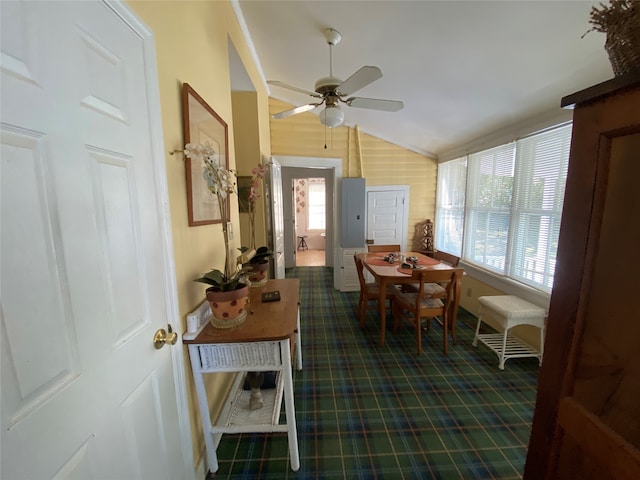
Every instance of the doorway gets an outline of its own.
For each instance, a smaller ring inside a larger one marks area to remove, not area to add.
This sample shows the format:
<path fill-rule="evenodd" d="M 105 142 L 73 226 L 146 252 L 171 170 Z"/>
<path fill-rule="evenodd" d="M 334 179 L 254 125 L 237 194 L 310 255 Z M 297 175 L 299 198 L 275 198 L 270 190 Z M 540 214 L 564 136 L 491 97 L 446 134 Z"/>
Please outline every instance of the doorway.
<path fill-rule="evenodd" d="M 337 246 L 337 240 L 340 236 L 339 216 L 337 212 L 340 204 L 340 184 L 342 177 L 342 159 L 338 158 L 310 157 L 282 156 L 272 156 L 282 167 L 282 184 L 283 190 L 291 189 L 292 179 L 297 178 L 324 177 L 326 189 L 326 208 L 327 212 L 325 246 L 325 266 L 333 268 L 335 262 Z M 293 220 L 293 214 L 292 195 L 283 195 L 283 209 L 285 237 L 285 268 L 295 267 L 295 253 L 297 246 Z M 339 269 L 334 268 L 334 288 L 338 289 L 340 284 Z"/>
<path fill-rule="evenodd" d="M 297 267 L 305 266 L 309 267 L 316 266 L 325 266 L 327 202 L 325 177 L 311 177 L 309 178 L 293 178 L 292 199 L 295 211 L 294 218 L 294 228 L 296 239 L 295 262 Z"/>

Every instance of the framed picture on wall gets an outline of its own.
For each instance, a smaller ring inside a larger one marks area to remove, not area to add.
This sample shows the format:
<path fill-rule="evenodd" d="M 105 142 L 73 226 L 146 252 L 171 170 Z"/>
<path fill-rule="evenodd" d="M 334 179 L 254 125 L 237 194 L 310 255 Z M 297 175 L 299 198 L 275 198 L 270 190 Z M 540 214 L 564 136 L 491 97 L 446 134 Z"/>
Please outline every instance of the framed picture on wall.
<path fill-rule="evenodd" d="M 237 176 L 237 187 L 239 206 L 239 213 L 249 213 L 249 197 L 251 182 L 252 177 L 248 176 Z"/>
<path fill-rule="evenodd" d="M 209 144 L 215 150 L 219 164 L 228 170 L 229 166 L 228 151 L 228 130 L 227 125 L 222 119 L 193 89 L 189 84 L 183 83 L 183 114 L 185 143 Z M 194 226 L 221 223 L 220 212 L 217 197 L 210 192 L 206 181 L 203 175 L 204 169 L 202 162 L 185 157 L 188 214 L 189 226 Z M 229 211 L 226 216 L 229 218 Z"/>

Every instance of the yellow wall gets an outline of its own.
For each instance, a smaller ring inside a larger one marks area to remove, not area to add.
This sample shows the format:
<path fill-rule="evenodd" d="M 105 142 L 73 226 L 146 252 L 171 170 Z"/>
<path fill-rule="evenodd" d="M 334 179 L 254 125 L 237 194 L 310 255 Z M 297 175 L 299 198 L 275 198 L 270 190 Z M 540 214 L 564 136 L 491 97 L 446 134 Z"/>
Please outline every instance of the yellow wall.
<path fill-rule="evenodd" d="M 433 159 L 346 126 L 326 130 L 316 114 L 308 112 L 279 120 L 271 119 L 271 139 L 272 155 L 343 158 L 343 177 L 365 177 L 367 186 L 400 185 L 408 185 L 410 189 L 410 199 L 407 237 L 411 245 L 415 224 L 429 218 L 434 220 L 437 171 L 437 162 Z M 286 110 L 293 106 L 270 97 L 269 102 L 271 114 Z M 389 115 L 392 122 L 392 113 L 380 113 L 384 115 Z"/>
<path fill-rule="evenodd" d="M 228 1 L 127 1 L 131 8 L 153 32 L 155 39 L 162 119 L 166 155 L 166 160 L 179 306 L 184 332 L 186 315 L 203 302 L 205 285 L 192 281 L 204 271 L 224 267 L 224 257 L 220 253 L 224 248 L 221 224 L 193 227 L 188 226 L 185 171 L 182 154 L 168 155 L 169 151 L 183 147 L 183 137 L 181 95 L 182 82 L 189 83 L 197 92 L 229 126 L 229 155 L 231 168 L 237 168 L 234 146 L 235 134 L 234 129 L 228 48 L 229 40 L 233 43 L 256 89 L 254 113 L 255 132 L 261 137 L 252 141 L 261 155 L 269 156 L 269 132 L 268 98 Z M 198 407 L 189 368 L 187 379 L 189 392 L 195 463 L 201 462 L 204 444 Z M 220 375 L 211 377 L 208 388 L 218 409 L 229 388 L 230 375 Z M 233 197 L 231 204 L 233 229 L 235 234 L 231 247 L 233 253 L 240 244 L 240 230 L 237 198 Z M 185 357 L 185 365 L 190 365 L 189 360 Z"/>
<path fill-rule="evenodd" d="M 235 135 L 235 148 L 237 160 L 237 172 L 239 176 L 252 176 L 251 170 L 263 161 L 258 140 L 260 138 L 257 109 L 257 96 L 255 92 L 233 92 L 232 96 L 233 102 L 233 124 Z M 256 203 L 255 239 L 257 248 L 266 244 L 266 235 L 263 204 L 264 196 L 264 184 L 258 189 L 261 197 Z M 250 246 L 248 214 L 240 213 L 240 222 L 242 246 Z M 263 160 L 268 161 L 268 157 Z"/>

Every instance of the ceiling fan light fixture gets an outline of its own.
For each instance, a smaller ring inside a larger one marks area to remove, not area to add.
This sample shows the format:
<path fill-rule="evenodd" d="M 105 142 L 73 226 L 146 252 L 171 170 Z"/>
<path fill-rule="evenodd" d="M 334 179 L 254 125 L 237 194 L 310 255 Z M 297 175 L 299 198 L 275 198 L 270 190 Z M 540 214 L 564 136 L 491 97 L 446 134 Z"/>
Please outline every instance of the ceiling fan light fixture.
<path fill-rule="evenodd" d="M 331 128 L 343 125 L 344 121 L 344 113 L 337 104 L 341 102 L 348 106 L 385 111 L 394 112 L 404 108 L 401 101 L 357 97 L 351 97 L 352 94 L 384 76 L 380 68 L 375 66 L 363 66 L 344 81 L 333 75 L 332 48 L 341 41 L 341 34 L 332 28 L 328 28 L 324 32 L 329 48 L 329 76 L 321 78 L 315 83 L 315 91 L 313 92 L 278 81 L 267 81 L 268 84 L 286 88 L 300 93 L 304 93 L 321 100 L 313 103 L 292 108 L 272 115 L 273 118 L 280 119 L 311 110 L 324 104 L 325 108 L 319 115 L 321 124 Z"/>
<path fill-rule="evenodd" d="M 324 35 L 327 42 L 330 46 L 334 46 L 341 42 L 341 35 L 337 30 L 330 28 L 328 28 L 324 30 Z"/>
<path fill-rule="evenodd" d="M 344 112 L 336 105 L 328 105 L 320 114 L 320 120 L 322 124 L 330 128 L 338 127 L 342 125 L 344 121 Z"/>

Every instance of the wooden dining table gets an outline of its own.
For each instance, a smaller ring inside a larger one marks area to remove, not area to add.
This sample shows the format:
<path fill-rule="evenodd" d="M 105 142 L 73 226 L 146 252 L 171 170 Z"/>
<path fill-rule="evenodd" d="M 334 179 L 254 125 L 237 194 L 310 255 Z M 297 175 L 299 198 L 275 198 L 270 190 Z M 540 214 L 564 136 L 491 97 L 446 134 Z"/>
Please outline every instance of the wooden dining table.
<path fill-rule="evenodd" d="M 380 346 L 384 346 L 386 327 L 386 290 L 388 284 L 399 285 L 417 283 L 412 277 L 412 270 L 401 268 L 402 262 L 398 260 L 392 264 L 385 259 L 389 252 L 370 252 L 356 254 L 363 262 L 364 266 L 374 277 L 380 292 L 378 300 L 381 326 Z M 395 252 L 408 257 L 412 256 L 417 258 L 419 268 L 438 270 L 449 270 L 457 272 L 454 290 L 454 298 L 451 304 L 450 321 L 451 334 L 455 337 L 455 324 L 460 300 L 462 279 L 464 272 L 462 268 L 449 265 L 417 252 Z"/>

